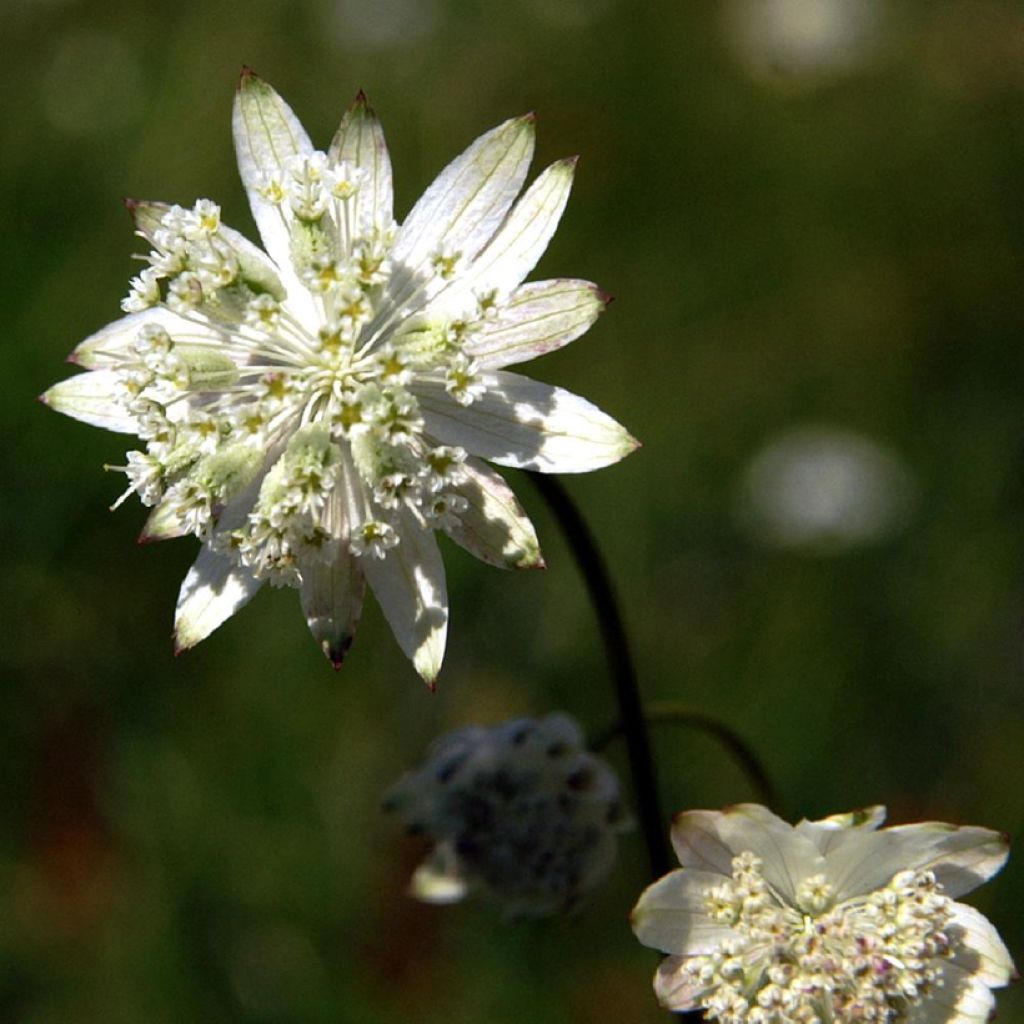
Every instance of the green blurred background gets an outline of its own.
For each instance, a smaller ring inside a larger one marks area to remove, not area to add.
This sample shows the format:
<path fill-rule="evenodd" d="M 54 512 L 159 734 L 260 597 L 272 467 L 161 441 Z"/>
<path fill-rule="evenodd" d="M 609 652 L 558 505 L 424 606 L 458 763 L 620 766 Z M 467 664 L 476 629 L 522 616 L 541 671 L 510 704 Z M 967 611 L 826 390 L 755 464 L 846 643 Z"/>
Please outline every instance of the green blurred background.
<path fill-rule="evenodd" d="M 536 520 L 549 571 L 503 575 L 446 544 L 453 628 L 437 695 L 423 688 L 369 601 L 353 653 L 335 675 L 309 639 L 294 592 L 267 591 L 197 649 L 175 660 L 169 632 L 177 587 L 196 551 L 192 540 L 137 547 L 144 512 L 135 503 L 107 512 L 123 483 L 99 467 L 123 459 L 124 439 L 54 415 L 32 399 L 69 370 L 61 361 L 77 341 L 118 315 L 137 247 L 120 197 L 220 201 L 227 223 L 254 233 L 230 147 L 230 103 L 239 66 L 247 62 L 282 91 L 321 146 L 360 86 L 382 115 L 394 159 L 399 217 L 445 163 L 487 127 L 530 108 L 539 111 L 538 166 L 569 153 L 582 155 L 573 201 L 538 275 L 590 277 L 618 298 L 590 335 L 526 371 L 586 395 L 630 427 L 645 447 L 618 467 L 566 482 L 587 513 L 618 581 L 647 698 L 679 700 L 725 719 L 760 751 L 793 819 L 885 801 L 896 822 L 935 818 L 1024 832 L 1024 690 L 1024 308 L 1024 8 L 1018 0 L 734 0 L 728 4 L 658 0 L 258 0 L 244 5 L 194 0 L 5 0 L 0 8 L 3 402 L 0 507 L 3 709 L 0 719 L 0 1020 L 29 1024 L 212 1022 L 642 1022 L 663 1020 L 649 988 L 656 957 L 633 942 L 625 916 L 646 880 L 640 836 L 626 835 L 615 875 L 579 919 L 508 924 L 493 907 L 421 908 L 402 894 L 421 849 L 378 811 L 380 794 L 446 728 L 563 708 L 596 733 L 615 718 L 599 634 L 557 527 L 525 477 L 507 474 Z M 709 738 L 665 726 L 656 736 L 665 808 L 714 807 L 755 796 L 750 784 Z M 1021 960 L 1024 943 L 1021 852 L 977 899 Z M 1001 996 L 1001 1021 L 1024 1021 L 1019 989 Z"/>

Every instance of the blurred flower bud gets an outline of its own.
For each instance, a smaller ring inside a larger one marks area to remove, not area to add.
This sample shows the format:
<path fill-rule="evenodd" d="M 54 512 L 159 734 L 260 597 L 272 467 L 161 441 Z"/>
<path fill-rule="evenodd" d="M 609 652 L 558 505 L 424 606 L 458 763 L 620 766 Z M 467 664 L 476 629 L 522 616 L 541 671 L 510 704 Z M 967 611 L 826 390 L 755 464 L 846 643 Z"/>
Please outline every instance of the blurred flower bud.
<path fill-rule="evenodd" d="M 607 875 L 615 858 L 618 833 L 629 826 L 620 804 L 618 778 L 607 764 L 584 748 L 581 730 L 574 720 L 559 713 L 539 719 L 517 719 L 492 728 L 474 726 L 454 731 L 436 741 L 423 765 L 401 778 L 385 798 L 385 809 L 398 815 L 410 832 L 426 836 L 437 845 L 413 875 L 411 894 L 434 904 L 456 902 L 472 892 L 481 892 L 504 906 L 511 916 L 537 916 L 573 910 Z"/>

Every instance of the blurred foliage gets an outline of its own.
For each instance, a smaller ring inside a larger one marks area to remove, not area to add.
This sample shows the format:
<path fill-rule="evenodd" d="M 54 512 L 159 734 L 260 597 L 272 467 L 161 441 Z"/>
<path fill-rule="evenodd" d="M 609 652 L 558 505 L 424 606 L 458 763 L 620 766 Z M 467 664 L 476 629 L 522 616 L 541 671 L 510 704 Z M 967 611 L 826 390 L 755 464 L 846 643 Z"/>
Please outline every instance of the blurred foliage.
<path fill-rule="evenodd" d="M 245 5 L 189 0 L 4 0 L 0 315 L 5 356 L 0 667 L 8 700 L 0 720 L 0 1020 L 29 1024 L 213 1021 L 534 1022 L 663 1020 L 648 987 L 655 959 L 631 939 L 625 915 L 645 882 L 639 837 L 627 835 L 614 879 L 579 919 L 510 925 L 490 907 L 422 908 L 402 895 L 421 850 L 378 812 L 379 795 L 445 728 L 564 708 L 597 733 L 614 718 L 599 636 L 556 527 L 524 478 L 512 480 L 537 521 L 549 571 L 505 576 L 446 544 L 454 628 L 438 694 L 424 690 L 371 605 L 344 670 L 333 674 L 307 635 L 294 592 L 267 591 L 196 650 L 174 660 L 169 635 L 174 598 L 195 542 L 135 547 L 144 513 L 133 503 L 108 514 L 121 482 L 99 468 L 122 457 L 122 439 L 48 413 L 31 399 L 65 372 L 61 360 L 76 342 L 118 314 L 134 244 L 119 197 L 219 201 L 229 224 L 253 230 L 230 149 L 229 114 L 234 78 L 244 62 L 274 83 L 323 145 L 358 87 L 370 93 L 390 135 L 400 214 L 460 148 L 497 121 L 532 107 L 540 113 L 539 162 L 582 153 L 575 197 L 539 274 L 593 278 L 618 298 L 589 336 L 526 371 L 584 394 L 629 426 L 646 447 L 621 465 L 569 483 L 603 544 L 627 612 L 647 697 L 680 699 L 728 721 L 762 753 L 793 819 L 886 801 L 895 821 L 938 818 L 1024 832 L 1022 644 L 1024 605 L 1024 203 L 1024 11 L 1015 0 L 848 1 L 869 11 L 873 36 L 838 58 L 777 43 L 757 56 L 743 18 L 785 0 L 701 4 L 676 0 L 255 0 Z M 782 548 L 746 526 L 738 499 L 750 460 L 782 432 L 818 426 L 855 432 L 900 461 L 916 496 L 902 520 L 870 543 Z M 714 807 L 751 797 L 750 786 L 709 738 L 663 727 L 656 736 L 665 808 Z M 1024 880 L 1019 858 L 977 898 L 1022 960 Z M 1024 997 L 1003 993 L 1000 1019 L 1024 1021 Z"/>

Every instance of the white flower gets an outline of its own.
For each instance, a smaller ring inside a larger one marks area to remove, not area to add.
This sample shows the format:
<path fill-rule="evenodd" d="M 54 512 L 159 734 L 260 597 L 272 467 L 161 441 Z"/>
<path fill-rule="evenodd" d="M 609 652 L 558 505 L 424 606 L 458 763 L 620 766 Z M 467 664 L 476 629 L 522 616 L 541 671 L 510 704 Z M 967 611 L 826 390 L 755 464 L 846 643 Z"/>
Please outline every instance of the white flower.
<path fill-rule="evenodd" d="M 995 1007 L 991 989 L 1005 985 L 1015 973 L 1010 956 L 992 925 L 976 910 L 954 900 L 996 874 L 1007 858 L 1007 838 L 991 830 L 932 822 L 879 829 L 886 813 L 881 806 L 790 826 L 760 805 L 741 804 L 721 812 L 692 810 L 675 817 L 672 842 L 683 866 L 647 888 L 633 912 L 633 927 L 640 941 L 669 954 L 654 978 L 660 1002 L 674 1011 L 704 1009 L 706 1019 L 731 1024 L 879 1022 L 883 1024 L 969 1024 L 989 1020 Z"/>
<path fill-rule="evenodd" d="M 553 714 L 538 720 L 518 719 L 493 728 L 471 727 L 448 733 L 435 744 L 423 766 L 403 777 L 386 798 L 385 808 L 398 814 L 409 830 L 435 841 L 435 848 L 413 876 L 411 894 L 431 903 L 451 903 L 476 890 L 502 904 L 509 914 L 535 916 L 571 910 L 606 876 L 615 859 L 618 833 L 628 826 L 620 807 L 618 779 L 607 764 L 584 748 L 579 726 L 565 715 Z"/>
<path fill-rule="evenodd" d="M 234 133 L 240 171 L 266 253 L 223 224 L 217 204 L 202 199 L 192 208 L 130 202 L 138 231 L 153 249 L 123 304 L 127 314 L 77 346 L 71 358 L 89 371 L 58 384 L 42 396 L 51 407 L 81 420 L 144 439 L 146 451 L 129 451 L 124 469 L 132 490 L 153 510 L 142 537 L 149 540 L 195 533 L 205 545 L 181 588 L 175 620 L 179 649 L 197 644 L 251 598 L 264 582 L 297 587 L 311 632 L 336 667 L 350 646 L 368 580 L 400 644 L 427 682 L 433 682 L 442 661 L 448 616 L 444 571 L 433 531 L 440 528 L 478 558 L 503 567 L 542 565 L 534 529 L 504 481 L 482 461 L 548 472 L 581 472 L 614 463 L 637 446 L 623 427 L 580 397 L 502 369 L 567 344 L 591 326 L 607 300 L 592 283 L 565 279 L 522 284 L 552 236 L 569 194 L 575 161 L 559 161 L 544 171 L 517 201 L 533 151 L 533 117 L 514 118 L 483 136 L 442 172 L 399 227 L 393 220 L 390 163 L 379 123 L 361 94 L 345 116 L 327 152 L 316 152 L 291 110 L 267 84 L 245 69 L 235 100 Z"/>

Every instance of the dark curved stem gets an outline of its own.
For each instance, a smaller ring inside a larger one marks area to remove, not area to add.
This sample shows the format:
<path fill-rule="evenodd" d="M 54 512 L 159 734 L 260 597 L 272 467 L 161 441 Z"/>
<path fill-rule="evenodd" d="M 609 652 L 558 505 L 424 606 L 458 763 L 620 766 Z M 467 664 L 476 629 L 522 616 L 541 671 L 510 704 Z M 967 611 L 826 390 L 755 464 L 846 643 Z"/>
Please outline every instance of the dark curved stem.
<path fill-rule="evenodd" d="M 590 599 L 596 613 L 619 709 L 621 731 L 624 736 L 633 784 L 634 804 L 647 851 L 651 876 L 656 879 L 671 870 L 667 842 L 667 823 L 662 816 L 655 767 L 635 670 L 622 617 L 607 569 L 593 536 L 575 503 L 557 477 L 530 472 L 530 477 L 554 515 L 584 579 Z"/>
<path fill-rule="evenodd" d="M 691 709 L 678 702 L 667 701 L 648 705 L 645 711 L 645 718 L 648 724 L 666 723 L 684 725 L 707 733 L 719 742 L 732 756 L 744 772 L 755 789 L 759 799 L 764 805 L 778 810 L 778 800 L 775 788 L 767 771 L 751 746 L 725 723 L 708 714 Z M 616 723 L 592 743 L 593 749 L 600 750 L 623 732 L 620 722 Z"/>

